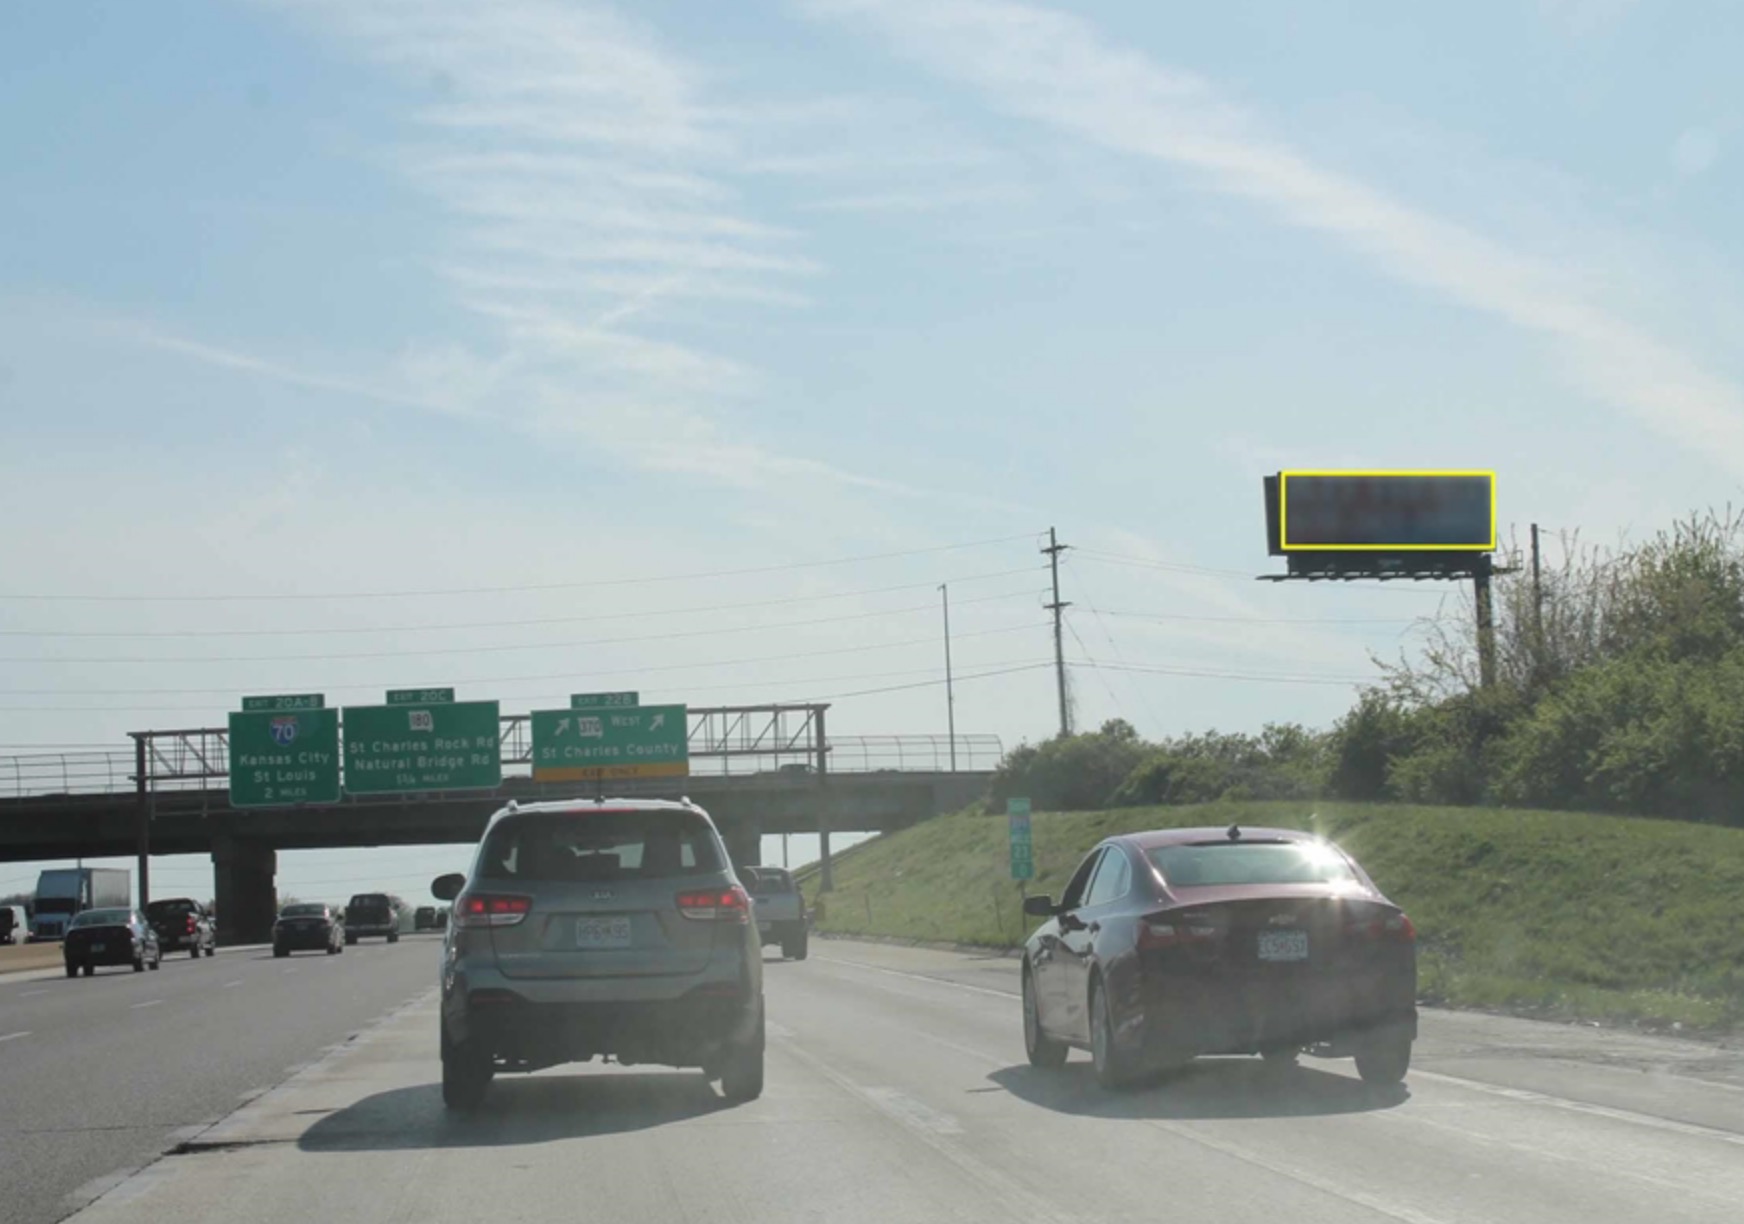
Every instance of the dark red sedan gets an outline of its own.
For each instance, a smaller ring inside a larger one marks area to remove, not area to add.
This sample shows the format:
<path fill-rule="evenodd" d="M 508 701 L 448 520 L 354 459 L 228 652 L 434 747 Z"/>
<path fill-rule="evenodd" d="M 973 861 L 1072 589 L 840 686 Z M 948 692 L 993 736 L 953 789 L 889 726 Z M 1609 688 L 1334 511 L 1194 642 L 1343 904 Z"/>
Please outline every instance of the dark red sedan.
<path fill-rule="evenodd" d="M 1396 1085 L 1406 1074 L 1417 1029 L 1415 928 L 1342 849 L 1299 830 L 1230 827 L 1137 832 L 1104 839 L 1080 864 L 1057 903 L 1045 896 L 1026 899 L 1025 913 L 1049 918 L 1026 942 L 1022 971 L 1024 1033 L 1029 1062 L 1040 1067 L 1059 1066 L 1071 1047 L 1090 1050 L 1099 1082 L 1111 1087 L 1202 1054 L 1261 1054 L 1270 1061 L 1293 1062 L 1300 1053 L 1353 1058 L 1365 1082 Z"/>

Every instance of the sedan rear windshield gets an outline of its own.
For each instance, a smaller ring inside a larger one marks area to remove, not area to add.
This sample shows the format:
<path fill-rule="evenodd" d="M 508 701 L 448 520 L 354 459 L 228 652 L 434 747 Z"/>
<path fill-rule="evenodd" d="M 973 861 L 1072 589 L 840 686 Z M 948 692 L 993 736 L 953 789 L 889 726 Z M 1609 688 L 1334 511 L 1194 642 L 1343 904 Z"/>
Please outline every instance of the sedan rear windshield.
<path fill-rule="evenodd" d="M 131 919 L 130 911 L 122 909 L 97 909 L 86 911 L 77 916 L 70 925 L 77 927 L 117 925 L 127 925 Z"/>
<path fill-rule="evenodd" d="M 1217 886 L 1315 884 L 1347 881 L 1355 878 L 1350 864 L 1338 850 L 1318 842 L 1238 842 L 1231 843 L 1171 845 L 1150 850 L 1148 856 L 1170 887 L 1210 887 Z"/>
<path fill-rule="evenodd" d="M 703 819 L 683 811 L 584 811 L 527 814 L 503 820 L 489 833 L 481 852 L 479 874 L 485 878 L 561 882 L 650 879 L 710 874 L 724 869 L 711 828 Z"/>
<path fill-rule="evenodd" d="M 326 907 L 321 904 L 293 904 L 283 908 L 280 916 L 321 916 L 325 914 Z"/>

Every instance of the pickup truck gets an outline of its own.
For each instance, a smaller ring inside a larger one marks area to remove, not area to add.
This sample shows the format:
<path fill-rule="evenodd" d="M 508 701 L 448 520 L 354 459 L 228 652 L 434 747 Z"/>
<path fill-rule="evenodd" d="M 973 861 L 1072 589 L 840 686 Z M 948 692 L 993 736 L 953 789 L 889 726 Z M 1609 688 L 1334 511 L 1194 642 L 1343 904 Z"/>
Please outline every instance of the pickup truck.
<path fill-rule="evenodd" d="M 808 932 L 803 897 L 790 872 L 776 867 L 748 867 L 740 870 L 742 881 L 751 893 L 754 905 L 753 913 L 758 926 L 762 945 L 779 944 L 785 959 L 805 960 L 808 950 Z"/>
<path fill-rule="evenodd" d="M 186 950 L 196 959 L 203 954 L 214 957 L 216 948 L 215 929 L 211 918 L 202 904 L 190 898 L 175 898 L 153 901 L 146 906 L 145 917 L 157 935 L 161 951 L 166 954 L 173 951 Z"/>

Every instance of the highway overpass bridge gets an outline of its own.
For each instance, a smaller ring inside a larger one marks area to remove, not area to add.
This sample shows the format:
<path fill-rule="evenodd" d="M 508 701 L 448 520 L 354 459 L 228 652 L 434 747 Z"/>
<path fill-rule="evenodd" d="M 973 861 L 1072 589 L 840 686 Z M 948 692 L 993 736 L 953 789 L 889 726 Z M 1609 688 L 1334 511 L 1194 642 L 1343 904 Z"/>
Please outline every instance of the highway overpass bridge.
<path fill-rule="evenodd" d="M 227 730 L 219 728 L 135 733 L 133 750 L 0 757 L 0 862 L 138 855 L 142 894 L 148 894 L 150 854 L 211 854 L 215 897 L 225 942 L 258 942 L 268 937 L 275 910 L 276 853 L 281 850 L 477 842 L 488 816 L 506 802 L 596 795 L 600 783 L 540 783 L 531 779 L 527 715 L 502 718 L 503 785 L 493 790 L 343 797 L 338 804 L 239 809 L 229 804 Z M 606 782 L 606 795 L 691 799 L 712 813 L 737 863 L 757 864 L 763 834 L 806 832 L 821 835 L 826 889 L 829 832 L 891 831 L 968 805 L 983 795 L 1002 750 L 995 736 L 926 736 L 826 738 L 820 707 L 724 707 L 692 711 L 690 777 Z"/>

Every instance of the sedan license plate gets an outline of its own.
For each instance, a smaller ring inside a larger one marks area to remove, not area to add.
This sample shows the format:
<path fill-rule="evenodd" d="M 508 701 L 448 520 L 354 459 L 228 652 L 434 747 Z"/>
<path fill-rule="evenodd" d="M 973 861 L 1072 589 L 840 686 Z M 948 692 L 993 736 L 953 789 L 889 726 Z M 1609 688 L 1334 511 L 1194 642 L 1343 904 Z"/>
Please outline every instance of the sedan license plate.
<path fill-rule="evenodd" d="M 614 917 L 610 918 L 579 918 L 576 925 L 576 943 L 579 948 L 600 949 L 629 948 L 632 943 L 632 929 L 630 917 Z"/>
<path fill-rule="evenodd" d="M 1306 931 L 1287 930 L 1283 931 L 1268 931 L 1260 933 L 1258 940 L 1258 956 L 1261 961 L 1276 962 L 1302 961 L 1308 959 L 1308 935 Z"/>

